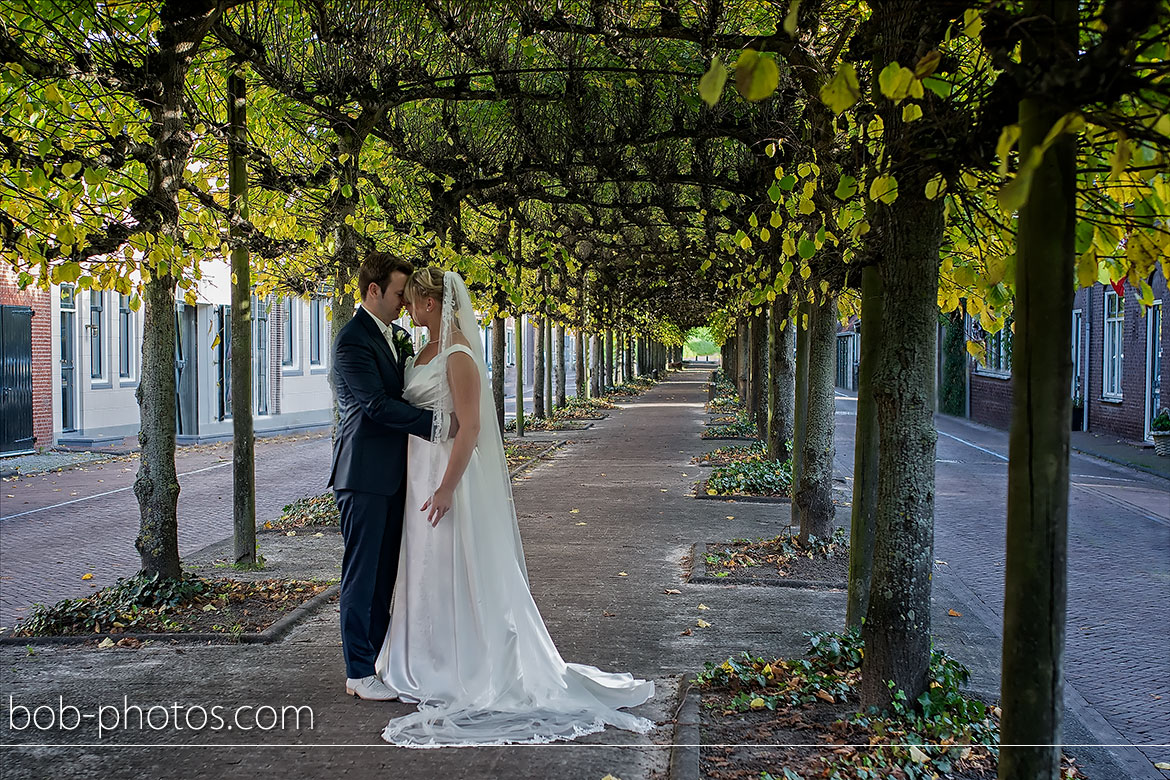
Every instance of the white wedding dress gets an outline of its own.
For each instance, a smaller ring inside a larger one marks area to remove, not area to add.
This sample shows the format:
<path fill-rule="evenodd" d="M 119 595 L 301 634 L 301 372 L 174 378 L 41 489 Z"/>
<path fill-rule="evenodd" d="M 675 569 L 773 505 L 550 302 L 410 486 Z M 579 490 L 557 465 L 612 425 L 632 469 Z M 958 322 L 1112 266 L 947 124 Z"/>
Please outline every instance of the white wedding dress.
<path fill-rule="evenodd" d="M 403 536 L 390 628 L 375 666 L 382 681 L 404 701 L 418 701 L 418 711 L 391 720 L 383 732 L 384 740 L 402 746 L 425 747 L 542 743 L 569 739 L 603 730 L 608 725 L 645 734 L 652 722 L 617 709 L 641 704 L 653 695 L 653 683 L 622 673 L 605 673 L 594 667 L 564 662 L 549 635 L 530 592 L 503 451 L 482 354 L 457 343 L 442 349 L 436 359 L 408 371 L 403 399 L 415 406 L 440 411 L 451 408 L 445 358 L 461 350 L 474 358 L 481 377 L 481 431 L 476 450 L 455 492 L 451 510 L 433 528 L 420 508 L 442 479 L 454 440 L 435 442 L 410 436 Z M 461 279 L 448 272 L 448 293 L 467 298 Z"/>

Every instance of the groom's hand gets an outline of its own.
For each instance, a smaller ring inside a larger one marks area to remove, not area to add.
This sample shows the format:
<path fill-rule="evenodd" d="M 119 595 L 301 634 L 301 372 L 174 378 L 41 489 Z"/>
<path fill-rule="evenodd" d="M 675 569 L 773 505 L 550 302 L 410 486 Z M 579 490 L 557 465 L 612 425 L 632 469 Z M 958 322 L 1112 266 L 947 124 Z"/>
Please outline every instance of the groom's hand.
<path fill-rule="evenodd" d="M 442 518 L 450 509 L 453 503 L 453 490 L 447 490 L 440 487 L 422 506 L 419 511 L 425 511 L 430 510 L 427 517 L 427 522 L 436 528 Z"/>

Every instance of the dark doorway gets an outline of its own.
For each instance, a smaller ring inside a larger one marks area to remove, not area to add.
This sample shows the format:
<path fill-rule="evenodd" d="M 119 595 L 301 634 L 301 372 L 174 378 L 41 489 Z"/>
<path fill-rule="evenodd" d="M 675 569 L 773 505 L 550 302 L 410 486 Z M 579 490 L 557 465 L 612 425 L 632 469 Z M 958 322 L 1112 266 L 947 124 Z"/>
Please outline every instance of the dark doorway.
<path fill-rule="evenodd" d="M 32 451 L 35 443 L 33 435 L 32 375 L 31 367 L 32 361 L 31 308 L 19 306 L 0 306 L 0 453 L 7 454 Z"/>

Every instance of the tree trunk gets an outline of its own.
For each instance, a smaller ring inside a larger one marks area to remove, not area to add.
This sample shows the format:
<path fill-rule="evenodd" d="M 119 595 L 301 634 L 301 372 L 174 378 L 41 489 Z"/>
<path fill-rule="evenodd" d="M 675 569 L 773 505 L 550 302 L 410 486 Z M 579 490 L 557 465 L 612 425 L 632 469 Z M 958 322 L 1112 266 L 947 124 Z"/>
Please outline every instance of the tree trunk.
<path fill-rule="evenodd" d="M 543 372 L 544 394 L 546 401 L 546 417 L 551 417 L 555 407 L 554 386 L 554 379 L 553 375 L 555 363 L 553 358 L 554 352 L 553 326 L 550 318 L 546 317 L 544 321 L 545 368 Z"/>
<path fill-rule="evenodd" d="M 1047 152 L 1033 178 L 1030 195 L 1018 217 L 1012 409 L 1008 479 L 1003 652 L 1002 657 L 1000 780 L 1058 778 L 1063 705 L 1063 657 L 1066 619 L 1071 357 L 1071 322 L 1074 282 L 1076 206 L 1075 136 L 1063 135 Z M 1078 6 L 1059 0 L 1029 0 L 1024 11 L 1037 22 L 1024 39 L 1021 60 L 1026 64 L 1065 72 L 1078 50 Z M 1051 126 L 1071 108 L 1039 98 L 1026 98 L 1020 102 L 1020 152 L 1023 157 L 1043 142 Z"/>
<path fill-rule="evenodd" d="M 793 434 L 793 418 L 795 395 L 795 371 L 794 348 L 795 328 L 793 318 L 790 314 L 791 298 L 788 293 L 778 295 L 770 308 L 768 341 L 769 357 L 769 378 L 767 384 L 767 399 L 768 415 L 766 439 L 769 459 L 782 462 L 790 457 L 789 443 Z"/>
<path fill-rule="evenodd" d="M 624 341 L 624 374 L 628 380 L 635 377 L 633 361 L 634 337 L 627 331 Z"/>
<path fill-rule="evenodd" d="M 515 372 L 516 380 L 515 384 L 516 404 L 516 435 L 522 438 L 524 434 L 524 404 L 525 388 L 523 364 L 524 360 L 524 346 L 523 315 L 518 313 L 514 317 L 514 337 L 516 348 Z"/>
<path fill-rule="evenodd" d="M 878 493 L 879 431 L 872 389 L 872 380 L 882 336 L 882 290 L 880 274 L 876 266 L 867 266 L 862 270 L 861 339 L 855 431 L 854 474 L 850 542 L 850 555 L 846 625 L 860 627 L 867 611 L 872 573 L 876 510 Z"/>
<path fill-rule="evenodd" d="M 136 395 L 140 408 L 140 464 L 133 488 L 140 508 L 140 527 L 135 543 L 145 575 L 173 579 L 182 576 L 177 537 L 177 500 L 180 489 L 175 466 L 176 408 L 175 342 L 176 338 L 175 276 L 161 270 L 163 264 L 150 262 L 145 268 L 151 273 L 144 286 L 142 369 Z M 221 12 L 211 3 L 166 1 L 160 11 L 161 27 L 154 39 L 160 43 L 154 54 L 152 76 L 138 100 L 149 110 L 153 157 L 147 169 L 147 190 L 157 210 L 150 217 L 158 219 L 159 248 L 166 253 L 171 246 L 177 253 L 181 244 L 178 195 L 184 178 L 192 144 L 185 125 L 185 82 L 190 62 Z"/>
<path fill-rule="evenodd" d="M 894 691 L 901 690 L 912 703 L 926 690 L 930 651 L 930 598 L 933 552 L 934 469 L 936 436 L 929 387 L 935 361 L 939 251 L 944 223 L 942 200 L 928 201 L 922 195 L 926 183 L 908 174 L 900 182 L 900 197 L 890 206 L 877 205 L 874 235 L 883 238 L 873 255 L 882 258 L 880 269 L 883 289 L 899 291 L 883 308 L 883 334 L 872 382 L 879 426 L 879 458 L 878 502 L 870 600 L 863 632 L 866 649 L 861 687 L 863 706 L 888 707 Z"/>
<path fill-rule="evenodd" d="M 575 351 L 575 363 L 576 373 L 575 382 L 576 396 L 580 399 L 584 399 L 587 395 L 586 385 L 587 381 L 587 374 L 585 344 L 585 335 L 583 331 L 579 329 L 576 332 L 574 341 Z"/>
<path fill-rule="evenodd" d="M 736 343 L 737 349 L 736 362 L 738 373 L 736 380 L 737 391 L 740 399 L 746 407 L 750 404 L 751 346 L 750 323 L 746 317 L 741 317 L 737 325 L 737 334 Z"/>
<path fill-rule="evenodd" d="M 235 564 L 253 564 L 257 562 L 254 458 L 255 446 L 251 400 L 252 375 L 250 255 L 239 221 L 247 217 L 247 138 L 246 85 L 242 63 L 232 61 L 227 79 L 229 132 L 228 154 L 230 234 L 234 241 L 231 251 L 232 281 L 232 305 L 231 364 L 233 444 L 233 519 Z"/>
<path fill-rule="evenodd" d="M 766 388 L 769 381 L 768 360 L 768 323 L 766 313 L 754 317 L 751 324 L 751 396 L 750 410 L 760 436 L 764 437 L 767 433 L 768 411 L 766 404 Z M 681 362 L 681 347 L 676 348 L 677 362 Z"/>
<path fill-rule="evenodd" d="M 605 387 L 610 388 L 615 386 L 614 375 L 614 338 L 612 329 L 608 328 L 604 330 L 604 367 Z"/>
<path fill-rule="evenodd" d="M 567 383 L 566 336 L 564 324 L 557 324 L 555 331 L 555 354 L 556 386 L 556 404 L 559 409 L 567 405 Z"/>
<path fill-rule="evenodd" d="M 594 333 L 591 338 L 592 342 L 592 356 L 590 368 L 590 378 L 591 396 L 596 397 L 601 395 L 602 376 L 601 343 L 601 337 L 599 333 Z"/>
<path fill-rule="evenodd" d="M 534 405 L 533 409 L 535 417 L 543 419 L 547 418 L 545 399 L 545 381 L 546 361 L 545 357 L 546 349 L 546 330 L 544 321 L 534 316 L 532 320 L 535 332 L 534 361 L 534 380 L 533 384 L 534 398 Z"/>
<path fill-rule="evenodd" d="M 811 537 L 826 539 L 833 534 L 835 512 L 832 500 L 832 481 L 834 454 L 835 403 L 834 374 L 834 352 L 837 323 L 837 305 L 835 296 L 827 296 L 811 308 L 809 331 L 809 354 L 807 376 L 807 399 L 805 415 L 805 434 L 802 440 L 801 474 L 793 496 L 793 505 L 798 509 L 800 536 L 803 541 Z"/>
<path fill-rule="evenodd" d="M 134 487 L 140 510 L 140 528 L 135 544 L 141 559 L 143 575 L 177 579 L 181 574 L 177 535 L 177 499 L 180 491 L 174 459 L 176 430 L 176 383 L 174 355 L 176 321 L 174 288 L 175 280 L 172 276 L 154 276 L 144 285 L 143 345 L 141 378 L 136 393 L 140 409 L 141 429 L 139 434 L 140 464 Z"/>
<path fill-rule="evenodd" d="M 794 391 L 792 482 L 794 488 L 800 484 L 803 465 L 809 383 L 808 379 L 810 351 L 809 336 L 810 319 L 808 302 L 801 300 L 796 304 L 796 345 Z M 790 508 L 790 525 L 800 528 L 800 512 L 797 505 L 794 501 Z"/>
<path fill-rule="evenodd" d="M 492 374 L 493 396 L 499 428 L 501 435 L 504 430 L 505 418 L 505 401 L 506 325 L 504 317 L 493 317 L 492 328 Z"/>

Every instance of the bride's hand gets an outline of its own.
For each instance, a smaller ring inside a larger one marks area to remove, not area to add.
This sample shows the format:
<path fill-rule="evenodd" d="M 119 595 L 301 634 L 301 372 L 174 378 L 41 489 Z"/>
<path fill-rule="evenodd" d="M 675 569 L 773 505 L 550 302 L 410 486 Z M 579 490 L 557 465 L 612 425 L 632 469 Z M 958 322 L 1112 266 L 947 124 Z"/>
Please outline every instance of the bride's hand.
<path fill-rule="evenodd" d="M 428 524 L 429 522 L 434 528 L 442 518 L 451 508 L 453 501 L 453 491 L 440 488 L 422 505 L 420 511 L 425 511 L 430 510 L 427 517 Z"/>

